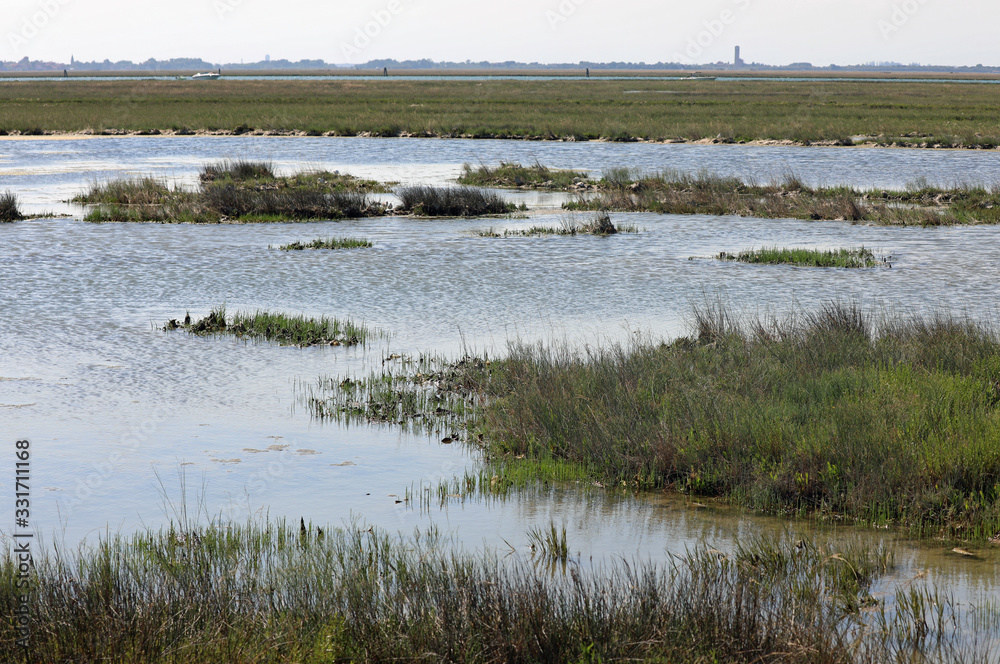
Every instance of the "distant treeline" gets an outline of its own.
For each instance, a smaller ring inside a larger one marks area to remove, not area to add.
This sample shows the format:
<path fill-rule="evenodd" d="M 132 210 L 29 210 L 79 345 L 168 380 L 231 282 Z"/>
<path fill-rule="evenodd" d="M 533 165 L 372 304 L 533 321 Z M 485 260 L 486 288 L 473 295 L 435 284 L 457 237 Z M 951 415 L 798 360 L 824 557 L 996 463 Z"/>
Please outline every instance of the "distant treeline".
<path fill-rule="evenodd" d="M 833 65 L 822 67 L 803 62 L 780 65 L 749 63 L 738 67 L 730 62 L 705 63 L 696 65 L 673 62 L 626 62 L 526 63 L 513 61 L 497 62 L 482 61 L 438 62 L 428 59 L 398 61 L 394 59 L 373 60 L 357 65 L 341 65 L 326 62 L 322 59 L 291 61 L 286 59 L 268 60 L 246 63 L 211 63 L 198 58 L 174 58 L 166 60 L 149 59 L 140 63 L 122 60 L 115 62 L 109 60 L 86 62 L 72 60 L 68 63 L 32 60 L 26 57 L 18 61 L 0 61 L 0 71 L 124 71 L 235 70 L 249 70 L 288 69 L 305 70 L 349 68 L 353 69 L 462 70 L 476 69 L 493 70 L 555 70 L 578 69 L 607 70 L 694 70 L 720 71 L 737 70 L 772 71 L 887 72 L 968 73 L 1000 73 L 1000 67 L 979 65 L 973 66 L 959 66 L 904 64 L 893 62 L 874 62 L 845 66 Z"/>

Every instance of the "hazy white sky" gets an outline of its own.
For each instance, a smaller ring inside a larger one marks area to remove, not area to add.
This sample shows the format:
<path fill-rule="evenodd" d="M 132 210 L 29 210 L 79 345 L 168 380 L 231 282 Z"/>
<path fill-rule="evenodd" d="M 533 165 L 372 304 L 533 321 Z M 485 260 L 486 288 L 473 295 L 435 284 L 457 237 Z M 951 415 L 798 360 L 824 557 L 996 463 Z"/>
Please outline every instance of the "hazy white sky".
<path fill-rule="evenodd" d="M 147 0 L 0 0 L 0 60 L 29 59 L 67 61 L 73 56 L 81 60 L 199 57 L 212 62 L 258 61 L 269 55 L 274 59 L 321 59 L 333 63 L 357 63 L 379 58 L 558 62 L 601 61 L 674 61 L 698 63 L 732 59 L 734 45 L 741 45 L 744 60 L 772 64 L 808 61 L 818 65 L 887 61 L 953 65 L 1000 65 L 996 34 L 1000 19 L 998 0 L 658 0 L 511 0 L 475 3 L 470 0 Z"/>

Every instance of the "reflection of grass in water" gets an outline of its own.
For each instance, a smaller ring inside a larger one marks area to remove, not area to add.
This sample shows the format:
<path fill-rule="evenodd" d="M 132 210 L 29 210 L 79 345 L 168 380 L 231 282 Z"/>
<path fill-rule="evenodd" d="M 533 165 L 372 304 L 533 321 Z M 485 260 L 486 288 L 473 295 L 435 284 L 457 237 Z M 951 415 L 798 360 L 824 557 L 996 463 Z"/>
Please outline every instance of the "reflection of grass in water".
<path fill-rule="evenodd" d="M 545 558 L 514 551 L 509 555 L 456 553 L 453 542 L 431 529 L 406 537 L 358 526 L 342 529 L 322 528 L 302 523 L 174 524 L 164 530 L 109 537 L 73 553 L 36 554 L 28 589 L 32 598 L 32 652 L 39 661 L 63 661 L 67 652 L 79 661 L 166 662 L 264 661 L 269 662 L 391 661 L 433 658 L 443 661 L 695 661 L 876 662 L 980 656 L 949 620 L 964 621 L 957 603 L 904 584 L 881 600 L 871 596 L 871 586 L 894 567 L 887 551 L 842 542 L 828 548 L 784 538 L 751 537 L 729 555 L 703 546 L 659 565 L 646 561 L 610 562 L 598 568 L 547 564 Z M 9 553 L 0 564 L 0 599 L 13 614 L 18 560 Z M 0 660 L 15 661 L 21 656 L 11 620 L 0 625 Z M 975 635 L 982 650 L 998 630 L 995 620 Z M 560 556 L 569 548 L 564 536 L 556 532 L 553 550 Z"/>
<path fill-rule="evenodd" d="M 820 250 L 797 248 L 766 247 L 754 250 L 748 250 L 733 254 L 723 252 L 718 255 L 718 259 L 755 264 L 764 264 L 773 265 L 780 264 L 813 267 L 853 268 L 867 268 L 888 265 L 887 258 L 877 258 L 872 251 L 863 247 L 857 248 L 844 248 L 829 250 Z"/>
<path fill-rule="evenodd" d="M 910 532 L 982 541 L 1000 533 L 1000 341 L 994 331 L 967 321 L 946 318 L 880 319 L 852 304 L 835 304 L 784 321 L 750 320 L 741 323 L 727 309 L 710 307 L 696 314 L 696 336 L 665 344 L 615 345 L 578 352 L 558 345 L 513 345 L 504 360 L 469 359 L 439 367 L 432 381 L 426 369 L 378 373 L 365 385 L 378 386 L 355 399 L 330 380 L 327 393 L 316 393 L 310 407 L 315 416 L 426 426 L 428 431 L 461 431 L 484 449 L 489 460 L 560 459 L 605 484 L 716 496 L 769 513 L 806 513 L 878 524 L 898 524 Z"/>
<path fill-rule="evenodd" d="M 588 178 L 587 173 L 579 171 L 551 169 L 537 162 L 531 166 L 523 166 L 519 163 L 501 162 L 499 166 L 493 167 L 484 165 L 474 168 L 468 164 L 463 164 L 463 174 L 457 179 L 460 184 L 484 187 L 505 188 L 522 188 L 565 189 Z"/>
<path fill-rule="evenodd" d="M 339 238 L 335 237 L 326 239 L 320 238 L 307 242 L 297 241 L 277 247 L 283 251 L 290 251 L 312 249 L 339 249 L 370 248 L 374 246 L 371 240 L 346 237 Z"/>
<path fill-rule="evenodd" d="M 285 345 L 307 346 L 324 345 L 334 346 L 364 344 L 370 339 L 382 335 L 380 331 L 352 321 L 325 317 L 316 318 L 265 311 L 227 313 L 224 305 L 213 309 L 205 318 L 191 322 L 189 315 L 182 324 L 175 320 L 169 321 L 164 330 L 183 328 L 194 334 L 205 335 L 217 335 L 226 334 L 245 339 L 272 341 Z"/>

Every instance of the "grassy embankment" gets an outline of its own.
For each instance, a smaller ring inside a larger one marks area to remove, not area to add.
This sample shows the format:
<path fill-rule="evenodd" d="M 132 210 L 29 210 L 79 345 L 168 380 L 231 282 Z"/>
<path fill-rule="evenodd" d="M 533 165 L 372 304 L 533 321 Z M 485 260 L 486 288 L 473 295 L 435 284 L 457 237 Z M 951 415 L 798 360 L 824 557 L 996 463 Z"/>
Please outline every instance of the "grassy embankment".
<path fill-rule="evenodd" d="M 163 327 L 165 331 L 183 328 L 191 333 L 201 335 L 231 335 L 243 339 L 259 341 L 272 341 L 285 345 L 307 346 L 328 345 L 333 346 L 365 344 L 370 339 L 384 335 L 381 331 L 352 321 L 325 317 L 316 318 L 265 311 L 227 313 L 224 305 L 212 309 L 208 315 L 194 322 L 188 314 L 182 322 L 172 319 Z"/>
<path fill-rule="evenodd" d="M 25 218 L 20 209 L 17 195 L 11 192 L 5 192 L 0 195 L 0 223 L 5 222 L 12 222 L 21 220 Z"/>
<path fill-rule="evenodd" d="M 585 140 L 784 141 L 849 145 L 858 137 L 879 145 L 995 148 L 1000 143 L 994 86 L 940 82 L 790 81 L 644 81 L 574 80 L 418 81 L 406 80 L 310 81 L 222 80 L 210 83 L 186 81 L 78 81 L 71 79 L 58 81 L 7 82 L 0 89 L 0 133 L 89 132 L 96 134 L 130 132 L 302 133 L 320 135 L 430 136 Z"/>
<path fill-rule="evenodd" d="M 319 238 L 309 242 L 297 241 L 277 247 L 283 251 L 297 251 L 311 249 L 326 249 L 330 250 L 341 249 L 370 248 L 374 246 L 370 240 L 364 239 L 345 237 L 335 237 L 331 238 Z"/>
<path fill-rule="evenodd" d="M 163 182 L 151 177 L 129 178 L 94 184 L 90 190 L 74 198 L 73 202 L 95 205 L 85 216 L 85 221 L 98 222 L 223 223 L 320 220 L 383 215 L 386 211 L 385 206 L 368 200 L 367 193 L 388 191 L 382 184 L 339 173 L 319 172 L 300 173 L 285 177 L 276 175 L 268 162 L 237 160 L 206 165 L 201 172 L 198 191 L 188 191 L 169 187 Z"/>
<path fill-rule="evenodd" d="M 903 584 L 887 597 L 873 597 L 871 587 L 894 568 L 889 552 L 846 542 L 822 548 L 807 542 L 753 536 L 727 555 L 704 547 L 662 565 L 639 561 L 611 563 L 604 568 L 585 569 L 569 555 L 572 544 L 542 531 L 528 535 L 536 550 L 502 558 L 492 553 L 462 554 L 433 530 L 399 538 L 357 526 L 335 530 L 278 523 L 197 526 L 180 522 L 163 531 L 111 537 L 76 553 L 37 554 L 27 593 L 30 600 L 30 661 L 114 661 L 122 664 L 227 662 L 300 663 L 416 661 L 493 662 L 701 661 L 820 663 L 911 661 L 928 657 L 951 661 L 983 661 L 985 654 L 970 649 L 971 637 L 951 623 L 963 610 L 949 599 Z M 0 564 L 0 612 L 15 615 L 17 559 L 8 553 Z M 0 660 L 23 661 L 11 620 L 0 623 Z M 996 618 L 984 615 L 978 622 L 979 650 L 986 636 L 997 632 Z"/>
<path fill-rule="evenodd" d="M 766 248 L 745 250 L 735 254 L 722 252 L 717 256 L 720 260 L 741 262 L 751 264 L 776 265 L 788 265 L 808 267 L 853 268 L 891 267 L 888 256 L 876 257 L 872 251 L 863 247 L 857 248 L 844 248 L 828 250 L 819 250 L 796 248 L 764 247 Z"/>
<path fill-rule="evenodd" d="M 309 402 L 314 416 L 420 423 L 431 430 L 458 431 L 485 446 L 488 456 L 502 465 L 525 463 L 544 469 L 553 462 L 573 465 L 585 476 L 609 486 L 676 491 L 719 498 L 766 513 L 800 513 L 872 524 L 900 526 L 910 533 L 982 541 L 1000 534 L 1000 339 L 996 332 L 970 322 L 945 318 L 882 321 L 852 305 L 831 304 L 816 312 L 785 321 L 750 320 L 741 325 L 724 309 L 714 308 L 698 313 L 695 335 L 666 345 L 638 344 L 573 351 L 556 345 L 513 345 L 502 361 L 467 360 L 455 365 L 372 376 L 366 381 L 322 381 Z"/>

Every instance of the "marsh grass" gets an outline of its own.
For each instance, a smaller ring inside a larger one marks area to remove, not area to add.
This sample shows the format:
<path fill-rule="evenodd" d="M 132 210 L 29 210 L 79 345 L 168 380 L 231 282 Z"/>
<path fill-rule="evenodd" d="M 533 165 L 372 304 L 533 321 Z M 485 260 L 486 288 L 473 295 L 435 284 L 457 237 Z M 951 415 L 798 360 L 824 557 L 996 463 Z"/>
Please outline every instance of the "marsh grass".
<path fill-rule="evenodd" d="M 133 205 L 137 206 L 161 204 L 182 193 L 177 190 L 171 190 L 163 180 L 151 177 L 129 177 L 120 179 L 93 183 L 89 190 L 74 197 L 73 202 L 88 204 L 102 204 L 126 206 Z"/>
<path fill-rule="evenodd" d="M 891 267 L 888 256 L 878 257 L 870 250 L 863 247 L 857 248 L 844 248 L 828 250 L 819 250 L 800 248 L 767 247 L 759 249 L 752 249 L 733 254 L 722 252 L 718 255 L 719 260 L 734 261 L 752 264 L 779 265 L 790 265 L 808 267 L 853 268 Z"/>
<path fill-rule="evenodd" d="M 614 224 L 611 220 L 610 215 L 605 212 L 598 212 L 592 218 L 582 221 L 574 219 L 563 219 L 558 226 L 535 225 L 522 229 L 506 229 L 499 231 L 493 228 L 477 232 L 480 237 L 498 238 L 519 237 L 592 235 L 607 236 L 619 233 L 637 233 L 641 231 L 635 224 Z"/>
<path fill-rule="evenodd" d="M 983 541 L 1000 533 L 1000 339 L 993 329 L 970 321 L 943 316 L 916 318 L 878 316 L 852 303 L 830 303 L 814 311 L 780 320 L 740 318 L 723 306 L 702 307 L 694 313 L 691 335 L 668 344 L 636 343 L 574 350 L 561 345 L 512 345 L 504 359 L 489 361 L 466 358 L 442 391 L 404 371 L 373 375 L 385 392 L 374 402 L 353 399 L 352 417 L 371 421 L 406 422 L 410 413 L 425 413 L 436 398 L 449 400 L 443 408 L 455 417 L 446 424 L 486 450 L 487 459 L 560 459 L 607 485 L 718 497 L 763 513 L 800 514 L 876 525 L 897 525 L 912 534 Z M 313 411 L 337 418 L 350 398 L 330 382 L 331 394 L 318 395 Z M 384 417 L 377 404 L 391 404 L 396 393 L 423 389 L 424 410 L 391 408 Z"/>
<path fill-rule="evenodd" d="M 85 214 L 85 221 L 110 222 L 208 223 L 233 222 L 268 222 L 294 220 L 321 220 L 383 215 L 387 206 L 368 200 L 368 191 L 386 191 L 387 187 L 371 181 L 356 179 L 349 175 L 322 171 L 309 171 L 285 177 L 276 176 L 269 162 L 238 160 L 206 165 L 201 172 L 199 190 L 191 192 L 177 188 L 171 189 L 162 181 L 151 177 L 134 177 L 93 184 L 90 189 L 74 198 L 75 202 L 96 206 Z"/>
<path fill-rule="evenodd" d="M 183 328 L 194 334 L 203 335 L 230 335 L 249 340 L 277 342 L 282 345 L 293 345 L 301 347 L 322 345 L 339 346 L 365 344 L 371 339 L 382 335 L 381 331 L 352 321 L 325 317 L 316 318 L 283 314 L 261 310 L 254 312 L 239 312 L 228 314 L 224 305 L 212 309 L 208 315 L 198 320 L 192 320 L 188 314 L 182 323 L 174 319 L 168 322 L 163 329 L 168 330 Z"/>
<path fill-rule="evenodd" d="M 766 184 L 710 174 L 707 170 L 694 174 L 669 170 L 645 175 L 633 169 L 618 168 L 607 170 L 598 185 L 601 191 L 597 196 L 582 198 L 563 206 L 575 210 L 609 210 L 674 214 L 700 214 L 816 220 L 836 220 L 887 225 L 909 225 L 932 226 L 1000 222 L 1000 190 L 975 186 L 958 186 L 948 189 L 925 187 L 917 189 L 860 191 L 846 186 L 810 188 L 792 173 Z"/>
<path fill-rule="evenodd" d="M 463 165 L 463 173 L 458 179 L 459 184 L 483 187 L 502 188 L 555 189 L 568 189 L 588 179 L 587 172 L 558 169 L 550 169 L 537 161 L 531 166 L 525 166 L 515 162 L 501 162 L 499 166 L 493 167 L 482 165 L 474 168 L 467 163 Z"/>
<path fill-rule="evenodd" d="M 314 663 L 337 661 L 566 662 L 627 660 L 828 663 L 943 660 L 984 662 L 987 655 L 967 646 L 969 636 L 946 620 L 934 620 L 934 611 L 948 618 L 961 608 L 944 598 L 902 585 L 883 600 L 871 598 L 870 585 L 892 569 L 892 559 L 882 550 L 847 544 L 830 549 L 785 538 L 753 538 L 729 554 L 702 547 L 661 564 L 625 560 L 586 570 L 573 563 L 553 566 L 535 556 L 463 553 L 433 528 L 402 537 L 355 525 L 337 530 L 304 522 L 195 525 L 177 522 L 161 530 L 111 536 L 77 551 L 36 554 L 30 586 L 33 661 L 113 661 L 128 664 L 227 662 Z M 16 603 L 17 558 L 8 551 L 0 563 L 0 608 L 12 616 Z M 11 620 L 0 623 L 0 660 L 15 662 L 22 657 Z M 540 535 L 557 560 L 569 550 L 565 537 L 554 530 Z M 994 620 L 982 626 L 981 639 L 997 634 Z"/>
<path fill-rule="evenodd" d="M 283 251 L 293 251 L 311 249 L 343 249 L 370 248 L 374 246 L 370 240 L 361 238 L 339 237 L 331 238 L 318 238 L 310 242 L 296 241 L 288 244 L 280 245 L 278 248 Z"/>
<path fill-rule="evenodd" d="M 256 161 L 243 158 L 229 159 L 204 166 L 199 176 L 201 181 L 208 182 L 219 180 L 228 180 L 239 181 L 264 179 L 273 180 L 277 178 L 271 161 Z"/>
<path fill-rule="evenodd" d="M 356 81 L 216 81 L 210 95 L 188 81 L 64 81 L 54 86 L 51 81 L 5 82 L 0 91 L 0 131 L 21 132 L 81 131 L 96 134 L 161 131 L 187 135 L 196 132 L 241 133 L 252 127 L 259 134 L 303 133 L 354 136 L 427 136 L 585 140 L 659 140 L 734 143 L 757 140 L 850 145 L 853 137 L 882 146 L 993 148 L 1000 143 L 993 86 L 944 82 L 789 81 L 778 78 L 764 81 L 714 81 L 709 87 L 699 81 L 587 80 L 534 81 L 388 80 L 361 85 Z"/>
<path fill-rule="evenodd" d="M 20 209 L 18 198 L 16 194 L 6 191 L 0 195 L 0 222 L 12 222 L 21 220 L 25 218 Z"/>
<path fill-rule="evenodd" d="M 412 186 L 401 188 L 397 193 L 401 202 L 400 209 L 417 216 L 434 217 L 438 216 L 455 217 L 468 217 L 506 214 L 516 211 L 517 207 L 495 192 L 473 187 L 447 187 Z"/>

